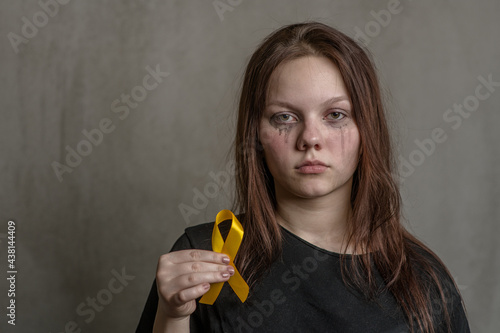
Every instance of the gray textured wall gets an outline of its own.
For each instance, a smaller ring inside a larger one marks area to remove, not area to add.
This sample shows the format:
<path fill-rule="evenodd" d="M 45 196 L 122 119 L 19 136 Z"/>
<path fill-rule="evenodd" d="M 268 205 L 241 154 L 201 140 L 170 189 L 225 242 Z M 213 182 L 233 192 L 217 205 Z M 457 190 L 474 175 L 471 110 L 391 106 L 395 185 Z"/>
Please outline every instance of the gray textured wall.
<path fill-rule="evenodd" d="M 1 332 L 62 332 L 74 322 L 82 332 L 125 332 L 134 330 L 153 279 L 158 256 L 167 251 L 186 226 L 212 220 L 219 209 L 229 207 L 230 185 L 224 187 L 215 197 L 197 201 L 197 214 L 184 218 L 178 205 L 193 206 L 196 188 L 202 191 L 212 180 L 210 173 L 224 171 L 233 130 L 235 102 L 243 67 L 260 39 L 281 25 L 311 19 L 330 24 L 367 43 L 375 58 L 393 116 L 392 124 L 402 162 L 402 189 L 409 228 L 435 250 L 447 264 L 462 289 L 474 333 L 500 331 L 499 186 L 499 124 L 500 84 L 485 86 L 484 80 L 500 81 L 499 55 L 500 2 L 494 0 L 472 1 L 423 1 L 397 0 L 358 1 L 279 1 L 221 0 L 234 5 L 219 15 L 211 1 L 162 1 L 156 0 L 64 1 L 45 16 L 38 1 L 2 1 L 0 19 L 1 116 L 0 127 L 0 254 Z M 16 221 L 16 270 L 16 328 L 6 324 L 7 221 Z M 66 165 L 67 147 L 86 153 L 81 160 L 69 159 L 59 181 L 54 170 L 54 161 Z M 86 143 L 83 132 L 99 128 L 109 132 L 94 136 L 96 144 Z M 142 84 L 148 68 L 170 73 L 146 81 L 147 91 Z M 105 304 L 93 311 L 88 301 L 96 297 Z M 122 284 L 113 279 L 124 271 L 130 278 Z M 122 98 L 134 93 L 132 98 L 127 112 Z M 375 17 L 381 10 L 392 11 L 391 16 Z"/>

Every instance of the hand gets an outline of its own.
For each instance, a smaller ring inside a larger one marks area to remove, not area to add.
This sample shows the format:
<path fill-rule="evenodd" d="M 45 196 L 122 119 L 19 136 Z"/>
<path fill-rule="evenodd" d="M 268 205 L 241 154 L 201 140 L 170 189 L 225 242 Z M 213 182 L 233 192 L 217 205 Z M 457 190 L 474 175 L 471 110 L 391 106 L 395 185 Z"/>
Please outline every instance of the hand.
<path fill-rule="evenodd" d="M 229 265 L 229 258 L 227 255 L 210 251 L 194 249 L 189 250 L 175 251 L 161 256 L 159 260 L 156 276 L 157 286 L 159 297 L 158 311 L 165 315 L 167 319 L 181 320 L 187 318 L 193 313 L 196 308 L 196 298 L 200 297 L 208 291 L 210 287 L 210 283 L 223 282 L 228 280 L 234 273 L 234 268 Z"/>

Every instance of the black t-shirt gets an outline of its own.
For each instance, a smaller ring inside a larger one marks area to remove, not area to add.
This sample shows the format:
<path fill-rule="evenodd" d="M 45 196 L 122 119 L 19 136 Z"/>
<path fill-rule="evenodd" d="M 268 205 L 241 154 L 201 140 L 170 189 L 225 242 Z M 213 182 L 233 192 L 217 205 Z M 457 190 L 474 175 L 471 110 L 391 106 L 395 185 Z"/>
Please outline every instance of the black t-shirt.
<path fill-rule="evenodd" d="M 319 248 L 281 227 L 283 240 L 283 250 L 282 255 L 251 290 L 245 304 L 241 302 L 228 283 L 224 283 L 222 290 L 214 304 L 210 305 L 197 303 L 197 308 L 190 318 L 190 332 L 226 332 L 230 333 L 271 332 L 379 332 L 398 333 L 409 332 L 403 313 L 390 292 L 381 293 L 375 300 L 370 301 L 357 291 L 346 286 L 342 279 L 341 270 L 340 255 Z M 177 240 L 171 251 L 195 248 L 211 250 L 211 236 L 214 223 L 207 223 L 186 229 L 184 234 Z M 453 326 L 452 333 L 470 332 L 460 297 L 452 283 L 444 284 L 452 289 L 447 290 L 447 302 Z M 154 282 L 136 332 L 152 332 L 158 301 L 156 284 Z M 376 277 L 379 284 L 383 286 L 383 281 L 377 271 Z M 349 263 L 353 256 L 347 255 L 346 259 Z M 435 305 L 441 303 L 436 295 Z M 435 318 L 440 322 L 444 318 Z"/>

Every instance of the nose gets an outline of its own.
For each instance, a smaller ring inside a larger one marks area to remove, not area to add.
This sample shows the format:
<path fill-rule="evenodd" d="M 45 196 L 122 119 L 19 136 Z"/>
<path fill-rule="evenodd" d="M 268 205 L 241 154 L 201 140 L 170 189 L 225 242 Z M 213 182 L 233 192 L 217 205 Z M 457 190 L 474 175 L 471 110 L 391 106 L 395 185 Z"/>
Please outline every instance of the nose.
<path fill-rule="evenodd" d="M 297 150 L 306 150 L 311 149 L 320 150 L 322 147 L 322 135 L 320 129 L 319 130 L 320 125 L 312 121 L 303 121 L 301 130 L 297 139 Z"/>

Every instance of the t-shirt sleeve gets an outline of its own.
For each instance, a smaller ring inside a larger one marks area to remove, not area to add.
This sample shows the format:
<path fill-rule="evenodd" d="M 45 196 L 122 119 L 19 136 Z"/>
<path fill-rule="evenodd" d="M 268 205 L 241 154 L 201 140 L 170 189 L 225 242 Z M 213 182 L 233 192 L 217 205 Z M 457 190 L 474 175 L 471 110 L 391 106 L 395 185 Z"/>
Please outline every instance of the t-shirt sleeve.
<path fill-rule="evenodd" d="M 451 332 L 464 333 L 470 333 L 470 330 L 467 317 L 461 295 L 456 285 L 453 280 L 453 277 L 447 275 L 443 278 L 442 278 L 445 296 L 446 301 L 449 315 L 451 327 Z"/>
<path fill-rule="evenodd" d="M 444 296 L 444 302 L 449 316 L 451 328 L 451 332 L 456 333 L 470 333 L 470 330 L 467 317 L 461 295 L 455 283 L 453 278 L 442 264 L 431 257 L 429 262 L 433 263 L 434 268 L 439 278 Z M 444 313 L 442 301 L 440 294 L 436 286 L 434 286 L 431 294 L 432 300 L 432 307 L 434 319 L 438 327 L 437 332 L 441 332 L 445 333 L 449 332 Z"/>
<path fill-rule="evenodd" d="M 427 249 L 422 248 L 421 245 L 413 244 L 413 249 L 425 258 L 427 263 L 431 265 L 434 272 L 441 285 L 441 291 L 429 273 L 423 270 L 420 264 L 414 264 L 415 271 L 427 286 L 429 305 L 431 309 L 436 332 L 441 333 L 449 333 L 445 312 L 448 313 L 451 332 L 456 333 L 470 333 L 470 330 L 466 313 L 464 307 L 461 295 L 451 275 L 444 265 L 444 263 Z M 444 310 L 445 306 L 446 312 Z"/>
<path fill-rule="evenodd" d="M 470 329 L 466 314 L 463 305 L 461 301 L 459 301 L 454 304 L 455 305 L 453 309 L 450 314 L 451 324 L 451 332 L 464 333 L 470 333 Z"/>
<path fill-rule="evenodd" d="M 137 328 L 135 333 L 152 333 L 158 304 L 158 296 L 156 282 L 156 278 L 153 282 L 150 292 L 143 311 Z M 175 243 L 172 248 L 170 252 L 178 251 L 193 248 L 185 232 Z"/>

